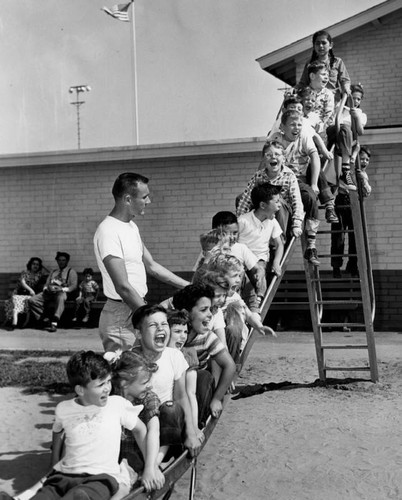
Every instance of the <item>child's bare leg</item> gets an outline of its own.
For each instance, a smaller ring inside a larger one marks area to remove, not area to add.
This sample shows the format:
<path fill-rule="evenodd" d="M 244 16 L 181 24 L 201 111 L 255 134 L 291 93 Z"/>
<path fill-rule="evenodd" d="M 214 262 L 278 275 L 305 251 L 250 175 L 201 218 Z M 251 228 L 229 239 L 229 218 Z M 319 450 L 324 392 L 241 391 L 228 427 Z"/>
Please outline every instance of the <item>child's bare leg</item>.
<path fill-rule="evenodd" d="M 156 462 L 159 467 L 163 462 L 163 460 L 167 453 L 169 448 L 169 446 L 165 445 L 166 446 L 161 446 L 158 453 Z"/>
<path fill-rule="evenodd" d="M 120 484 L 119 487 L 118 491 L 112 496 L 110 500 L 120 500 L 129 494 L 131 489 L 129 485 L 127 484 Z"/>
<path fill-rule="evenodd" d="M 111 497 L 111 500 L 119 500 L 125 497 L 129 494 L 133 484 L 138 480 L 138 474 L 131 468 L 126 459 L 123 459 L 120 464 L 120 475 L 119 488 L 117 492 Z"/>

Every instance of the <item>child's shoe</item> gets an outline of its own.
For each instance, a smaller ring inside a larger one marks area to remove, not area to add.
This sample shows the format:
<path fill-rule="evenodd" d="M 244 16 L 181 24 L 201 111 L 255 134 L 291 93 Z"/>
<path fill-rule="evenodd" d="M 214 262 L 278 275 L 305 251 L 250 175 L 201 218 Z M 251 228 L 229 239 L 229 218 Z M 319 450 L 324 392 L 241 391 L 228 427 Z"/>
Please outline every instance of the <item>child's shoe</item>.
<path fill-rule="evenodd" d="M 339 185 L 341 188 L 346 189 L 351 191 L 355 191 L 358 189 L 357 188 L 353 180 L 349 169 L 345 171 L 343 171 L 341 177 L 340 175 L 340 180 Z"/>
<path fill-rule="evenodd" d="M 87 323 L 89 320 L 89 315 L 85 315 L 82 320 L 82 323 Z"/>
<path fill-rule="evenodd" d="M 310 263 L 315 266 L 319 266 L 320 265 L 320 261 L 318 259 L 317 252 L 316 248 L 307 248 L 304 255 L 304 259 L 308 261 Z"/>
<path fill-rule="evenodd" d="M 76 323 L 77 321 L 77 317 L 74 317 L 72 320 L 73 323 Z"/>
<path fill-rule="evenodd" d="M 57 331 L 57 323 L 53 322 L 52 322 L 48 328 L 46 328 L 47 331 L 53 333 Z"/>
<path fill-rule="evenodd" d="M 333 207 L 327 207 L 325 211 L 325 218 L 327 223 L 339 223 L 339 219 Z"/>

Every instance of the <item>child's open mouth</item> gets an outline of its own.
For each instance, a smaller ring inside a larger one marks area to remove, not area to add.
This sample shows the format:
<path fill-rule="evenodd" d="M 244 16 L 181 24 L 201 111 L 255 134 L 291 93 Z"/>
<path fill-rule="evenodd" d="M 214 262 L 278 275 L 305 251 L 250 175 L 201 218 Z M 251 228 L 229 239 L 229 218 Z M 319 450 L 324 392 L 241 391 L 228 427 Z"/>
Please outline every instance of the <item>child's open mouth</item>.
<path fill-rule="evenodd" d="M 273 167 L 277 166 L 278 165 L 278 161 L 277 160 L 274 160 L 270 161 L 270 166 Z"/>
<path fill-rule="evenodd" d="M 175 346 L 176 348 L 181 350 L 183 348 L 184 344 L 184 342 L 181 342 L 179 341 L 175 343 Z"/>
<path fill-rule="evenodd" d="M 156 345 L 161 346 L 163 346 L 165 343 L 166 339 L 166 335 L 165 333 L 161 333 L 157 335 L 156 335 L 154 340 Z"/>

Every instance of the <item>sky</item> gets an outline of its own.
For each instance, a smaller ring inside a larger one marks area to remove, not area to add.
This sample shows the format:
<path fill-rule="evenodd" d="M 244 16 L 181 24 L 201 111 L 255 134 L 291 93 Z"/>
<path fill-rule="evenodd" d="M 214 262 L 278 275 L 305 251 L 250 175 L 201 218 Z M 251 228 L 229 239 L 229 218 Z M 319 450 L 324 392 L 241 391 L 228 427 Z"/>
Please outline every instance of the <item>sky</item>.
<path fill-rule="evenodd" d="M 233 0 L 135 0 L 135 25 L 139 145 L 258 137 L 266 135 L 280 107 L 282 82 L 262 70 L 257 62 L 257 58 L 383 2 L 375 0 Z M 80 100 L 85 101 L 80 107 L 81 149 L 131 146 L 136 144 L 132 23 L 115 20 L 102 11 L 103 6 L 111 8 L 116 0 L 1 0 L 0 21 L 2 76 L 0 83 L 1 121 L 0 130 L 0 155 L 77 149 L 77 121 L 75 95 L 68 92 L 70 86 L 89 84 L 91 91 L 80 94 Z"/>

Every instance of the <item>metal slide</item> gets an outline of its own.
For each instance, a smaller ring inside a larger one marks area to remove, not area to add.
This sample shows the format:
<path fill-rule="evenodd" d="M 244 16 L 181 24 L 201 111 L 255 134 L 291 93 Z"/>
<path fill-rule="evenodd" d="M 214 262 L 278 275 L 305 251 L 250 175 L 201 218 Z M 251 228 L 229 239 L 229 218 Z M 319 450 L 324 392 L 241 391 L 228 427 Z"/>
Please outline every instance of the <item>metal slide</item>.
<path fill-rule="evenodd" d="M 195 491 L 197 457 L 191 458 L 185 450 L 173 463 L 164 470 L 164 474 L 166 479 L 164 487 L 161 489 L 147 493 L 142 486 L 133 490 L 124 500 L 152 500 L 160 498 L 167 500 L 171 497 L 176 482 L 187 470 L 191 468 L 191 473 L 189 489 L 189 500 L 193 500 Z M 295 248 L 296 238 L 292 237 L 289 242 L 285 247 L 285 251 L 281 261 L 282 275 L 279 277 L 274 275 L 269 285 L 261 306 L 261 314 L 262 320 L 264 320 L 290 260 Z M 246 361 L 255 339 L 259 334 L 256 330 L 251 329 L 245 346 L 241 354 L 240 359 L 236 366 L 237 368 L 234 382 L 241 371 Z M 201 451 L 207 442 L 219 420 L 215 418 L 209 417 L 203 431 L 205 435 L 205 440 L 202 446 Z M 227 404 L 230 399 L 231 395 L 227 394 L 224 399 L 223 406 Z"/>

